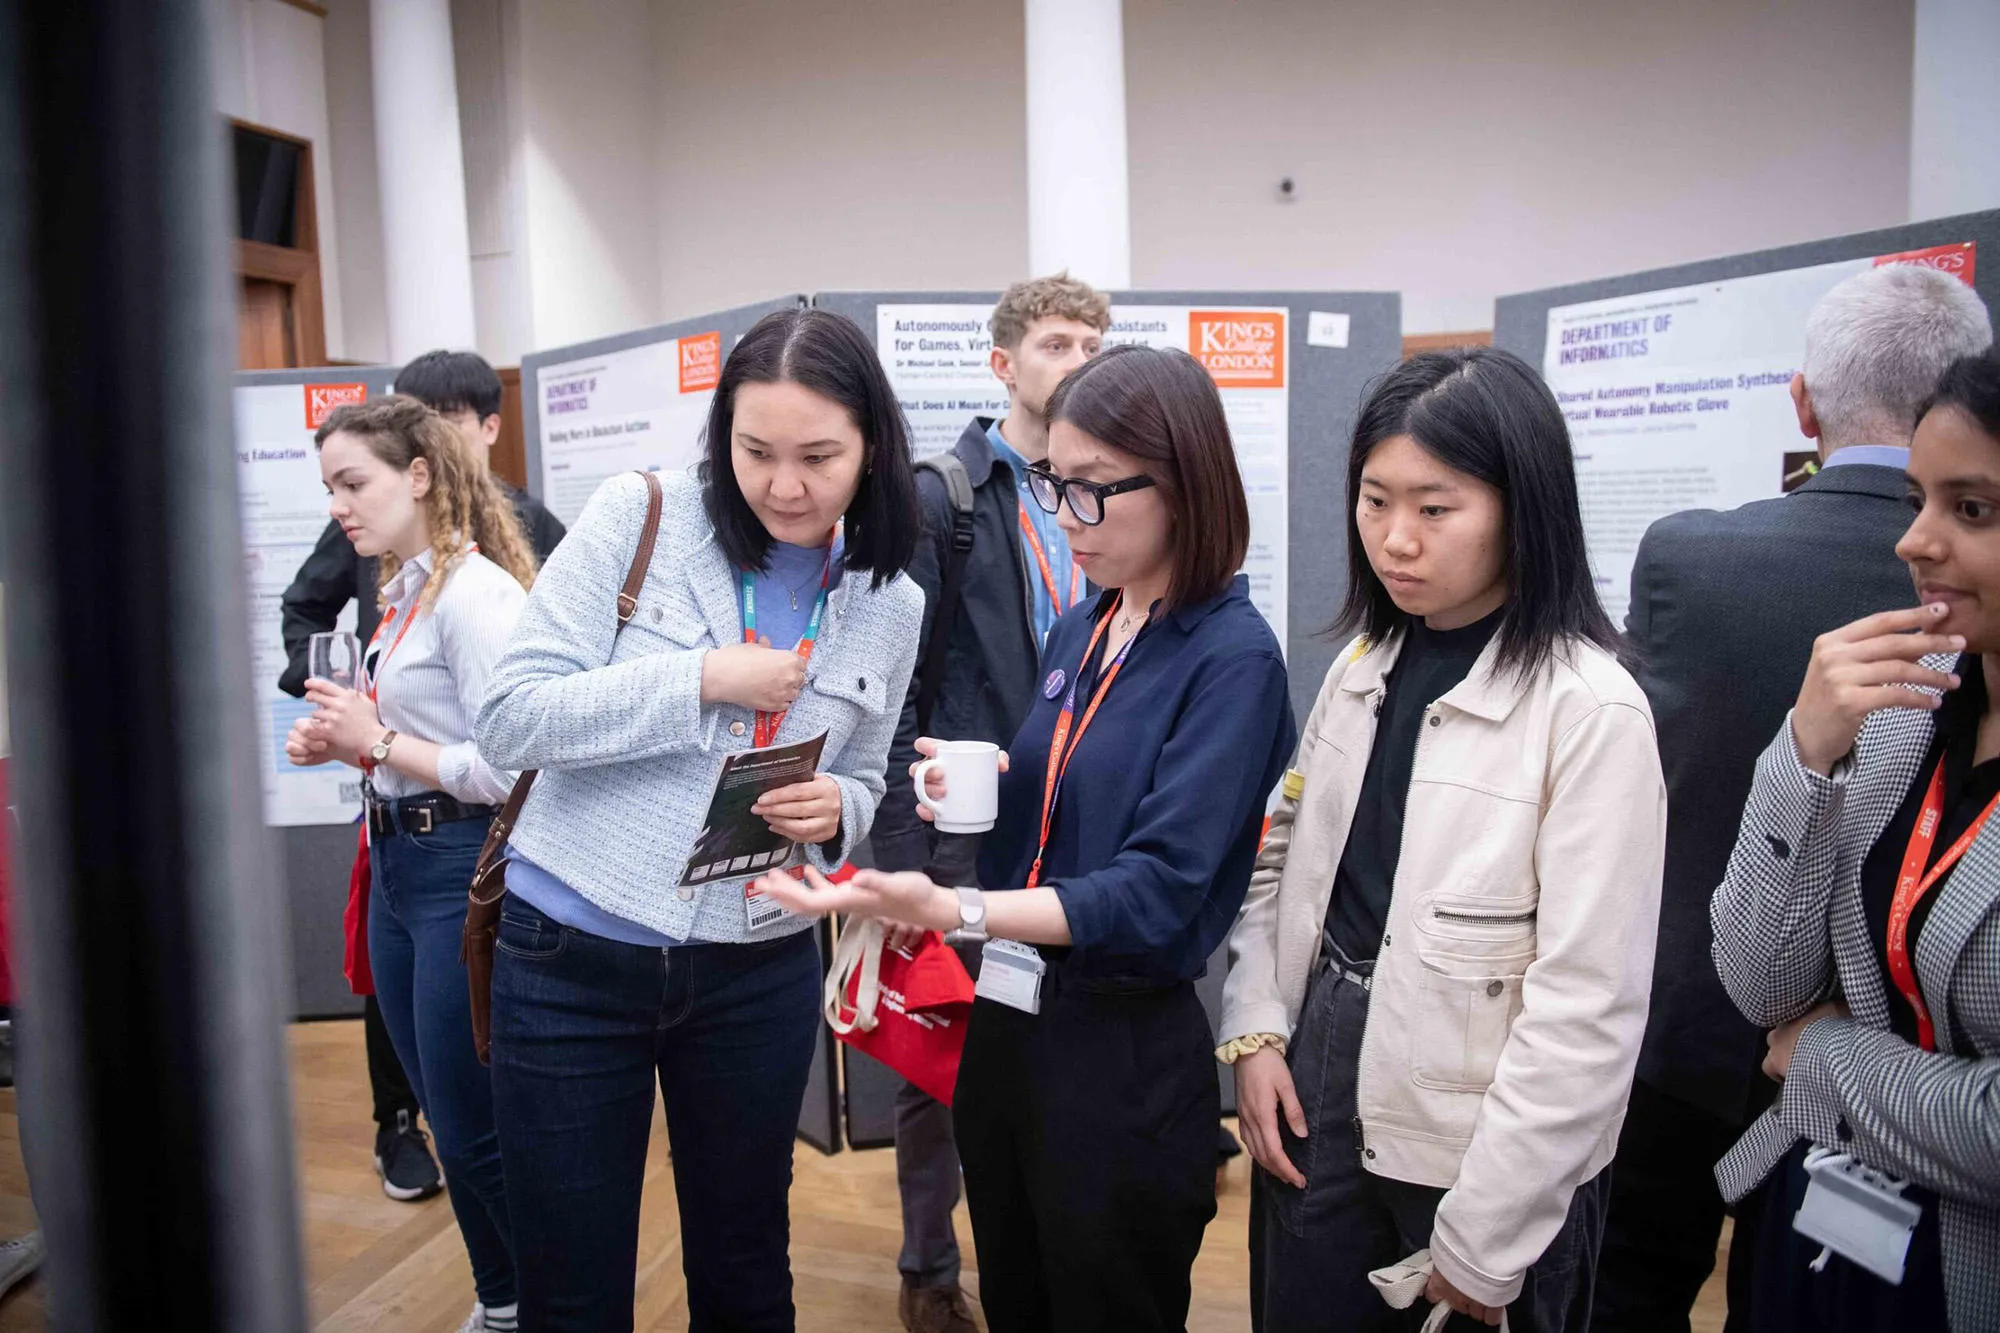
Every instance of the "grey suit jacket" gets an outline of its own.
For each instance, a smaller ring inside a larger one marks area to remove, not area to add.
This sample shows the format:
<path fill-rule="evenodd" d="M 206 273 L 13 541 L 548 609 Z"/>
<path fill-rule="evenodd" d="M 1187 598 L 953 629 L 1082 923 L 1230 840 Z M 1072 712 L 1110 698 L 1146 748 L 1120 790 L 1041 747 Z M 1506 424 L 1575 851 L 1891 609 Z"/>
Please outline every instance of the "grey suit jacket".
<path fill-rule="evenodd" d="M 1693 510 L 1661 519 L 1644 535 L 1634 567 L 1628 631 L 1642 661 L 1635 672 L 1654 712 L 1669 795 L 1667 851 L 1651 1013 L 1636 1076 L 1732 1124 L 1746 1124 L 1770 1097 L 1771 1086 L 1758 1072 L 1764 1049 L 1762 1032 L 1744 1020 L 1725 996 L 1710 960 L 1709 901 L 1726 868 L 1758 758 L 1794 702 L 1816 636 L 1873 612 L 1915 604 L 1912 581 L 1892 549 L 1909 523 L 1903 474 L 1877 465 L 1828 467 L 1793 494 L 1724 512 Z"/>
<path fill-rule="evenodd" d="M 1778 1103 L 1752 1126 L 1715 1171 L 1724 1197 L 1734 1203 L 1761 1182 L 1799 1139 L 1849 1152 L 1867 1164 L 1929 1188 L 1938 1195 L 1942 1262 L 1951 1326 L 1963 1330 L 2000 1328 L 2000 821 L 1990 822 L 1941 887 L 1916 942 L 1913 965 L 1936 1028 L 1937 1051 L 1928 1053 L 1891 1033 L 1886 992 L 1863 912 L 1861 866 L 1915 780 L 1933 738 L 1933 714 L 1885 710 L 1870 716 L 1854 750 L 1829 779 L 1807 769 L 1797 759 L 1789 722 L 1763 755 L 1725 878 L 1713 898 L 1714 959 L 1731 999 L 1760 1028 L 1789 1022 L 1831 995 L 1842 998 L 1854 1016 L 1816 1021 L 1801 1032 Z M 1946 670 L 1954 659 L 1935 656 L 1926 664 Z"/>

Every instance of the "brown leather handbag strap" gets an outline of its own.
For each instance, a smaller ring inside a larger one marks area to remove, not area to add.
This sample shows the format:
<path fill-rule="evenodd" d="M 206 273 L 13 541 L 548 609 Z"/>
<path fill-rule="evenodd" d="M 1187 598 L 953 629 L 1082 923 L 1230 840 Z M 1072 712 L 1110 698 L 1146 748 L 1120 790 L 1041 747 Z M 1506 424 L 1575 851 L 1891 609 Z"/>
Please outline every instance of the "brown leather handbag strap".
<path fill-rule="evenodd" d="M 490 828 L 472 887 L 472 902 L 485 906 L 504 894 L 504 877 L 488 873 L 504 854 L 514 828 L 537 775 L 537 770 L 522 771 Z M 649 471 L 641 473 L 648 489 L 647 510 L 635 553 L 617 598 L 616 622 L 621 631 L 637 611 L 638 598 L 651 562 L 662 517 L 663 491 L 657 474 Z"/>

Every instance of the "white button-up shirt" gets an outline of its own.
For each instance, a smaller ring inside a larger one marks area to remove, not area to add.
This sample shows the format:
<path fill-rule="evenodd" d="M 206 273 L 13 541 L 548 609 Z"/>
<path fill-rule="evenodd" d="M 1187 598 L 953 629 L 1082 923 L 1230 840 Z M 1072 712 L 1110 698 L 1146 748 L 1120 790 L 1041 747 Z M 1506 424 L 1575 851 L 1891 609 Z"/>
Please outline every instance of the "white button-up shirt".
<path fill-rule="evenodd" d="M 455 561 L 430 609 L 404 629 L 430 574 L 433 557 L 429 550 L 403 565 L 385 591 L 386 618 L 367 656 L 382 724 L 402 734 L 438 744 L 439 789 L 463 802 L 500 805 L 508 795 L 516 775 L 493 767 L 481 757 L 471 735 L 494 666 L 510 637 L 527 596 L 513 576 L 480 553 L 472 552 Z M 430 787 L 386 764 L 376 768 L 372 784 L 380 797 L 394 799 L 425 793 Z"/>

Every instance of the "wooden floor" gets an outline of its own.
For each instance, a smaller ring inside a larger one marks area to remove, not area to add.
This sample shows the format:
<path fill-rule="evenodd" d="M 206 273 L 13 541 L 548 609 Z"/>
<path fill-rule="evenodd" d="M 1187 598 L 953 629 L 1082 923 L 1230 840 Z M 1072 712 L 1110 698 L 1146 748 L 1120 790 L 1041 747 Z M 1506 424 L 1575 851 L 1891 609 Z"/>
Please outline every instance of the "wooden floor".
<path fill-rule="evenodd" d="M 469 1270 L 447 1201 L 441 1197 L 413 1206 L 384 1197 L 371 1165 L 373 1133 L 359 1021 L 298 1024 L 290 1030 L 302 1201 L 313 1325 L 318 1333 L 455 1333 L 473 1301 Z M 896 1330 L 900 1228 L 893 1153 L 881 1150 L 824 1155 L 800 1144 L 793 1193 L 792 1262 L 801 1333 L 875 1333 Z M 1246 1228 L 1248 1157 L 1238 1156 L 1220 1177 L 1219 1209 L 1196 1265 L 1190 1331 L 1239 1333 L 1248 1327 Z M 676 1219 L 663 1124 L 657 1118 L 645 1179 L 635 1325 L 643 1333 L 687 1328 Z M 16 1235 L 34 1225 L 19 1154 L 12 1091 L 0 1092 L 0 1235 Z M 0 1333 L 42 1333 L 42 1284 L 31 1281 L 0 1305 Z M 1719 1277 L 1704 1291 L 1693 1322 L 1696 1333 L 1715 1333 L 1723 1324 Z M 966 1287 L 976 1295 L 977 1277 L 963 1206 L 956 1219 L 967 1264 Z"/>

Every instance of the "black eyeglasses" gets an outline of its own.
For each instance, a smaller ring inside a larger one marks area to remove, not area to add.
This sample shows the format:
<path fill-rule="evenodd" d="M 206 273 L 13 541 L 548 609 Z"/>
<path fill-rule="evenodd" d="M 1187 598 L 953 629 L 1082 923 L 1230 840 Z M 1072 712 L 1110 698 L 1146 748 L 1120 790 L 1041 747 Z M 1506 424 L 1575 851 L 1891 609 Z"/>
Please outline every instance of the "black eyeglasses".
<path fill-rule="evenodd" d="M 1056 514 L 1065 498 L 1072 513 L 1083 525 L 1096 526 L 1104 519 L 1104 500 L 1111 496 L 1143 490 L 1157 485 L 1153 477 L 1142 474 L 1111 483 L 1098 483 L 1076 478 L 1062 478 L 1048 468 L 1032 465 L 1025 470 L 1029 489 L 1037 505 L 1048 514 Z"/>

